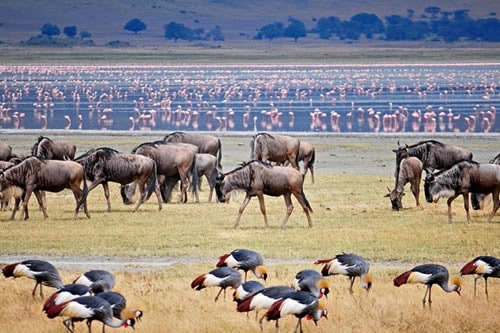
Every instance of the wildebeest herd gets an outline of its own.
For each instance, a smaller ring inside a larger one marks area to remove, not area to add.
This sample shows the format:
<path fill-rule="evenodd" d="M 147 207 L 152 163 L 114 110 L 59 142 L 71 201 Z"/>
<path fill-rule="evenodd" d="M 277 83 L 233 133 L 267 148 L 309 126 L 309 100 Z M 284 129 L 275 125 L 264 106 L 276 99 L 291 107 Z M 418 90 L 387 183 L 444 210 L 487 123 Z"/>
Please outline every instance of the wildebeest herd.
<path fill-rule="evenodd" d="M 253 196 L 258 198 L 265 225 L 269 227 L 263 195 L 284 197 L 287 212 L 280 227 L 284 227 L 293 210 L 292 195 L 297 199 L 307 218 L 308 226 L 313 227 L 310 214 L 313 210 L 303 190 L 304 178 L 309 169 L 314 183 L 315 147 L 311 144 L 287 135 L 260 133 L 253 135 L 250 144 L 250 160 L 225 174 L 222 170 L 222 148 L 220 139 L 212 135 L 180 132 L 174 132 L 157 141 L 140 143 L 130 153 L 118 151 L 110 147 L 94 148 L 76 157 L 77 148 L 74 144 L 42 136 L 38 137 L 29 156 L 21 158 L 14 154 L 10 145 L 3 142 L 0 146 L 0 157 L 4 159 L 0 173 L 0 194 L 4 205 L 13 197 L 14 203 L 10 218 L 13 220 L 22 200 L 21 220 L 29 218 L 28 205 L 30 197 L 34 194 L 43 213 L 47 218 L 45 191 L 56 192 L 71 188 L 75 200 L 74 219 L 82 207 L 89 218 L 86 200 L 89 192 L 102 183 L 107 204 L 107 211 L 111 212 L 111 206 L 108 182 L 119 183 L 123 204 L 130 204 L 133 200 L 135 192 L 140 192 L 135 204 L 134 212 L 155 193 L 158 203 L 158 209 L 162 210 L 162 203 L 170 202 L 176 185 L 180 183 L 180 202 L 187 203 L 189 188 L 198 202 L 201 178 L 204 174 L 210 187 L 209 202 L 215 189 L 218 202 L 224 202 L 229 198 L 228 194 L 235 190 L 244 191 L 246 195 L 240 207 L 234 227 L 238 226 L 244 210 Z M 500 156 L 495 156 L 489 163 L 481 164 L 474 161 L 470 150 L 433 140 L 427 140 L 410 145 L 400 146 L 392 151 L 396 154 L 395 182 L 394 189 L 387 194 L 394 210 L 401 210 L 405 184 L 409 183 L 418 207 L 422 171 L 426 172 L 424 190 L 427 202 L 436 202 L 442 197 L 448 198 L 448 221 L 452 223 L 451 202 L 462 194 L 468 222 L 470 221 L 469 206 L 469 193 L 472 194 L 473 209 L 480 209 L 486 195 L 492 194 L 493 207 L 488 220 L 492 220 L 500 205 Z M 299 162 L 303 162 L 302 173 L 299 167 Z"/>
<path fill-rule="evenodd" d="M 464 199 L 464 206 L 467 216 L 467 221 L 470 222 L 469 203 L 469 193 L 471 193 L 474 209 L 480 209 L 484 196 L 492 194 L 493 208 L 487 221 L 491 221 L 500 206 L 500 168 L 498 155 L 488 163 L 481 164 L 473 161 L 473 153 L 468 149 L 447 144 L 434 140 L 427 140 L 409 146 L 399 147 L 393 151 L 396 155 L 395 188 L 386 196 L 390 197 L 393 209 L 398 210 L 402 208 L 401 200 L 403 193 L 403 188 L 406 183 L 411 182 L 411 189 L 416 201 L 417 206 L 419 206 L 419 185 L 422 169 L 426 172 L 424 188 L 426 202 L 436 202 L 441 198 L 447 198 L 448 214 L 448 223 L 452 222 L 451 204 L 458 196 L 462 195 Z"/>

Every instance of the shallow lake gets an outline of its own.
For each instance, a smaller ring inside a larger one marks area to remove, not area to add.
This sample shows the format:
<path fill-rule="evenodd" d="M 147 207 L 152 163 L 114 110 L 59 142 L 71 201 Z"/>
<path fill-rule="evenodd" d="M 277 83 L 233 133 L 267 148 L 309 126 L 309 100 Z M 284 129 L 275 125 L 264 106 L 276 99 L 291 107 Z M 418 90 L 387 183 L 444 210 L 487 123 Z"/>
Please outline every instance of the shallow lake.
<path fill-rule="evenodd" d="M 500 100 L 500 64 L 468 64 L 426 65 L 343 65 L 321 66 L 142 66 L 0 66 L 0 92 L 1 96 L 0 127 L 7 129 L 63 129 L 143 131 L 151 130 L 178 131 L 241 131 L 360 132 L 500 132 L 495 112 Z"/>

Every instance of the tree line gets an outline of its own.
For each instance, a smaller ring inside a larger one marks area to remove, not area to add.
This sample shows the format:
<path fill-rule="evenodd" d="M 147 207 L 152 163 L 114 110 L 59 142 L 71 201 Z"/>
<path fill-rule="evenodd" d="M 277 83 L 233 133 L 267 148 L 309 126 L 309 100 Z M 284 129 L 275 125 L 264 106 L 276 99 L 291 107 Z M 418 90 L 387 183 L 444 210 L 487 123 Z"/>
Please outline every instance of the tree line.
<path fill-rule="evenodd" d="M 407 9 L 407 16 L 395 15 L 387 15 L 383 20 L 375 14 L 362 12 L 355 15 L 346 21 L 334 16 L 313 18 L 314 27 L 307 29 L 305 23 L 295 17 L 289 17 L 286 23 L 274 22 L 266 24 L 257 29 L 257 33 L 253 38 L 257 40 L 272 40 L 280 38 L 291 38 L 296 41 L 311 34 L 315 34 L 322 40 L 334 40 L 355 41 L 364 38 L 369 40 L 404 41 L 442 41 L 450 43 L 462 40 L 473 41 L 500 42 L 500 21 L 495 17 L 497 13 L 491 13 L 485 18 L 473 19 L 469 14 L 469 10 L 463 9 L 452 11 L 443 11 L 437 6 L 426 7 L 423 13 L 418 18 L 412 9 Z M 225 37 L 221 25 L 216 25 L 213 29 L 192 28 L 182 23 L 171 21 L 163 26 L 164 30 L 164 38 L 175 41 L 182 40 L 190 41 L 205 40 L 224 41 Z M 136 34 L 147 29 L 146 23 L 137 17 L 125 22 L 123 29 Z M 41 27 L 41 35 L 49 38 L 58 36 L 62 33 L 57 25 L 46 23 Z M 68 26 L 63 28 L 63 32 L 70 40 L 78 36 L 77 26 Z M 79 34 L 80 39 L 90 41 L 91 33 L 82 30 Z M 119 44 L 119 41 L 113 41 L 110 45 Z"/>

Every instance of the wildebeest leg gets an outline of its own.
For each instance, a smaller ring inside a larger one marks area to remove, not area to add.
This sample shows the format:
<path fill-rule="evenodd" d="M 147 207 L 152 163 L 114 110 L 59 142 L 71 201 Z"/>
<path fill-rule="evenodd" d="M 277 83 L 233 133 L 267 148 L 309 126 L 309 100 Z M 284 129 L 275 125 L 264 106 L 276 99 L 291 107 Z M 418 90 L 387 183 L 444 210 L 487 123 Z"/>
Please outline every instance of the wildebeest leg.
<path fill-rule="evenodd" d="M 241 215 L 242 217 L 243 212 L 248 204 L 251 198 L 252 197 L 248 194 L 247 194 L 242 203 L 239 209 L 239 213 L 236 221 L 233 227 L 235 228 L 238 227 L 240 221 Z M 267 226 L 267 220 L 265 217 L 266 224 Z"/>
<path fill-rule="evenodd" d="M 29 218 L 28 207 L 29 200 L 33 191 L 33 189 L 29 187 L 27 187 L 26 190 L 23 200 L 23 206 L 22 213 L 19 219 L 26 220 Z"/>
<path fill-rule="evenodd" d="M 110 196 L 108 183 L 106 181 L 102 183 L 103 189 L 107 204 L 107 212 L 111 212 Z M 90 191 L 90 186 L 89 188 L 89 193 Z"/>
<path fill-rule="evenodd" d="M 413 194 L 416 201 L 416 206 L 419 207 L 420 207 L 419 198 L 419 193 L 420 189 L 419 186 L 419 182 L 411 182 L 411 188 L 412 194 Z"/>
<path fill-rule="evenodd" d="M 306 216 L 308 221 L 308 225 L 311 229 L 312 225 L 312 221 L 310 215 L 310 211 L 313 211 L 309 209 L 310 206 L 306 203 L 305 198 L 302 193 L 297 193 L 293 192 L 293 193 L 295 197 L 298 201 L 300 205 L 301 205 Z"/>
<path fill-rule="evenodd" d="M 135 208 L 134 208 L 133 212 L 137 212 L 138 209 L 142 203 L 144 203 L 146 196 L 146 190 L 145 186 L 146 184 L 138 180 L 136 180 L 137 185 L 139 189 L 140 195 L 140 197 L 136 204 Z"/>
<path fill-rule="evenodd" d="M 46 209 L 46 205 L 44 201 L 44 194 L 45 192 L 35 190 L 34 193 L 36 198 L 45 218 L 49 217 L 48 216 Z"/>
<path fill-rule="evenodd" d="M 266 210 L 264 200 L 264 198 L 262 194 L 261 193 L 258 197 L 261 213 L 263 214 L 264 218 L 265 226 L 266 228 L 269 227 L 268 222 Z"/>
<path fill-rule="evenodd" d="M 493 205 L 493 209 L 488 219 L 488 222 L 492 222 L 491 221 L 500 207 L 500 190 L 499 190 L 492 192 Z"/>
<path fill-rule="evenodd" d="M 447 200 L 448 212 L 448 223 L 452 223 L 452 214 L 451 203 L 452 203 L 454 199 L 456 199 L 458 195 L 455 195 L 451 197 Z"/>
<path fill-rule="evenodd" d="M 163 202 L 161 194 L 160 186 L 158 182 L 158 180 L 156 180 L 155 188 L 154 191 L 157 198 L 158 204 L 158 210 L 161 211 L 162 209 L 162 204 Z"/>
<path fill-rule="evenodd" d="M 14 206 L 12 210 L 11 217 L 10 215 L 10 220 L 14 220 L 16 212 L 17 212 L 18 209 L 19 211 L 19 205 L 21 201 L 21 198 L 15 198 Z"/>
<path fill-rule="evenodd" d="M 465 193 L 463 193 L 464 206 L 465 212 L 466 210 L 467 222 L 470 223 L 470 219 L 469 204 L 469 193 L 467 192 Z"/>
<path fill-rule="evenodd" d="M 293 211 L 294 207 L 291 199 L 291 195 L 290 193 L 286 193 L 284 194 L 284 198 L 285 204 L 287 209 L 285 217 L 282 222 L 281 227 L 282 228 L 284 228 L 289 218 L 289 217 Z"/>
<path fill-rule="evenodd" d="M 80 202 L 81 200 L 83 195 L 83 191 L 81 190 L 79 185 L 77 186 L 72 186 L 71 189 L 73 193 L 76 202 L 76 206 L 74 215 L 74 219 L 77 219 L 78 215 L 78 213 L 82 204 L 83 204 L 84 208 L 84 211 L 87 217 L 90 218 L 89 214 L 87 210 L 86 203 L 86 199 L 81 205 Z"/>

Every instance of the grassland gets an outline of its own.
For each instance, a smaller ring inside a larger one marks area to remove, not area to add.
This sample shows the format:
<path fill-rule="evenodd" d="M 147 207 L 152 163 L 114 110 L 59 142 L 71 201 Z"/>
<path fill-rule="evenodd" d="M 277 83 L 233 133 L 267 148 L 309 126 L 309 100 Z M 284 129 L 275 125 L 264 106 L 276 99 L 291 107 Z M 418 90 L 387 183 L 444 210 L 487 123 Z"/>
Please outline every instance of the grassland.
<path fill-rule="evenodd" d="M 465 277 L 462 296 L 447 294 L 435 287 L 432 311 L 421 309 L 424 286 L 404 286 L 398 289 L 392 286 L 392 279 L 398 274 L 418 263 L 436 262 L 446 265 L 454 277 L 465 262 L 480 254 L 500 255 L 498 213 L 491 224 L 486 222 L 488 209 L 472 212 L 473 223 L 467 225 L 461 198 L 453 203 L 454 223 L 448 225 L 445 201 L 416 208 L 411 194 L 407 194 L 403 202 L 405 209 L 399 212 L 391 212 L 389 200 L 383 196 L 393 183 L 394 155 L 390 150 L 398 139 L 411 142 L 427 137 L 354 135 L 304 136 L 300 138 L 312 142 L 318 149 L 315 185 L 306 177 L 304 190 L 313 207 L 313 228 L 309 229 L 302 211 L 297 206 L 285 230 L 278 228 L 285 211 L 282 198 L 265 198 L 271 227 L 265 230 L 256 199 L 251 202 L 244 214 L 239 229 L 232 228 L 243 194 L 237 194 L 229 204 L 207 203 L 208 191 L 206 186 L 201 194 L 202 203 L 168 204 L 159 212 L 154 198 L 141 207 L 138 213 L 131 213 L 132 207 L 121 204 L 117 184 L 111 184 L 113 212 L 106 213 L 102 189 L 98 188 L 89 195 L 90 219 L 72 220 L 73 200 L 67 191 L 48 195 L 49 218 L 44 220 L 33 199 L 30 206 L 31 218 L 27 221 L 8 221 L 8 211 L 0 216 L 2 231 L 0 250 L 4 258 L 38 258 L 52 260 L 68 283 L 84 270 L 103 267 L 117 274 L 117 290 L 125 294 L 130 304 L 140 306 L 145 312 L 144 320 L 135 328 L 139 332 L 259 332 L 253 315 L 237 314 L 229 292 L 226 300 L 214 303 L 215 289 L 192 291 L 189 284 L 196 276 L 213 268 L 218 256 L 235 248 L 242 247 L 258 250 L 266 258 L 270 277 L 267 285 L 290 284 L 297 270 L 308 268 L 319 269 L 311 264 L 315 259 L 330 257 L 342 251 L 358 253 L 370 259 L 375 280 L 373 290 L 367 296 L 356 284 L 354 297 L 349 296 L 347 279 L 340 277 L 330 277 L 332 293 L 328 300 L 329 320 L 322 320 L 316 329 L 310 321 L 305 324 L 305 332 L 359 332 L 363 331 L 394 332 L 407 331 L 460 332 L 500 331 L 498 320 L 500 285 L 493 279 L 489 282 L 490 301 L 486 302 L 480 280 L 477 299 L 472 298 L 472 277 Z M 40 312 L 42 300 L 30 296 L 33 281 L 26 279 L 0 279 L 0 300 L 5 308 L 0 315 L 2 331 L 63 332 L 59 319 L 49 320 Z M 159 133 L 135 135 L 58 132 L 50 136 L 75 142 L 81 152 L 91 147 L 106 145 L 128 152 L 135 144 L 160 137 Z M 498 135 L 445 136 L 438 139 L 446 142 L 463 145 L 472 149 L 478 161 L 484 161 L 498 153 Z M 248 156 L 249 136 L 226 134 L 222 136 L 224 170 L 229 170 Z M 37 133 L 4 132 L 0 136 L 0 140 L 10 142 L 18 153 L 27 153 Z M 280 321 L 283 333 L 291 331 L 296 321 L 290 317 Z M 273 323 L 264 323 L 264 332 L 275 332 Z M 85 332 L 84 323 L 76 331 Z"/>

